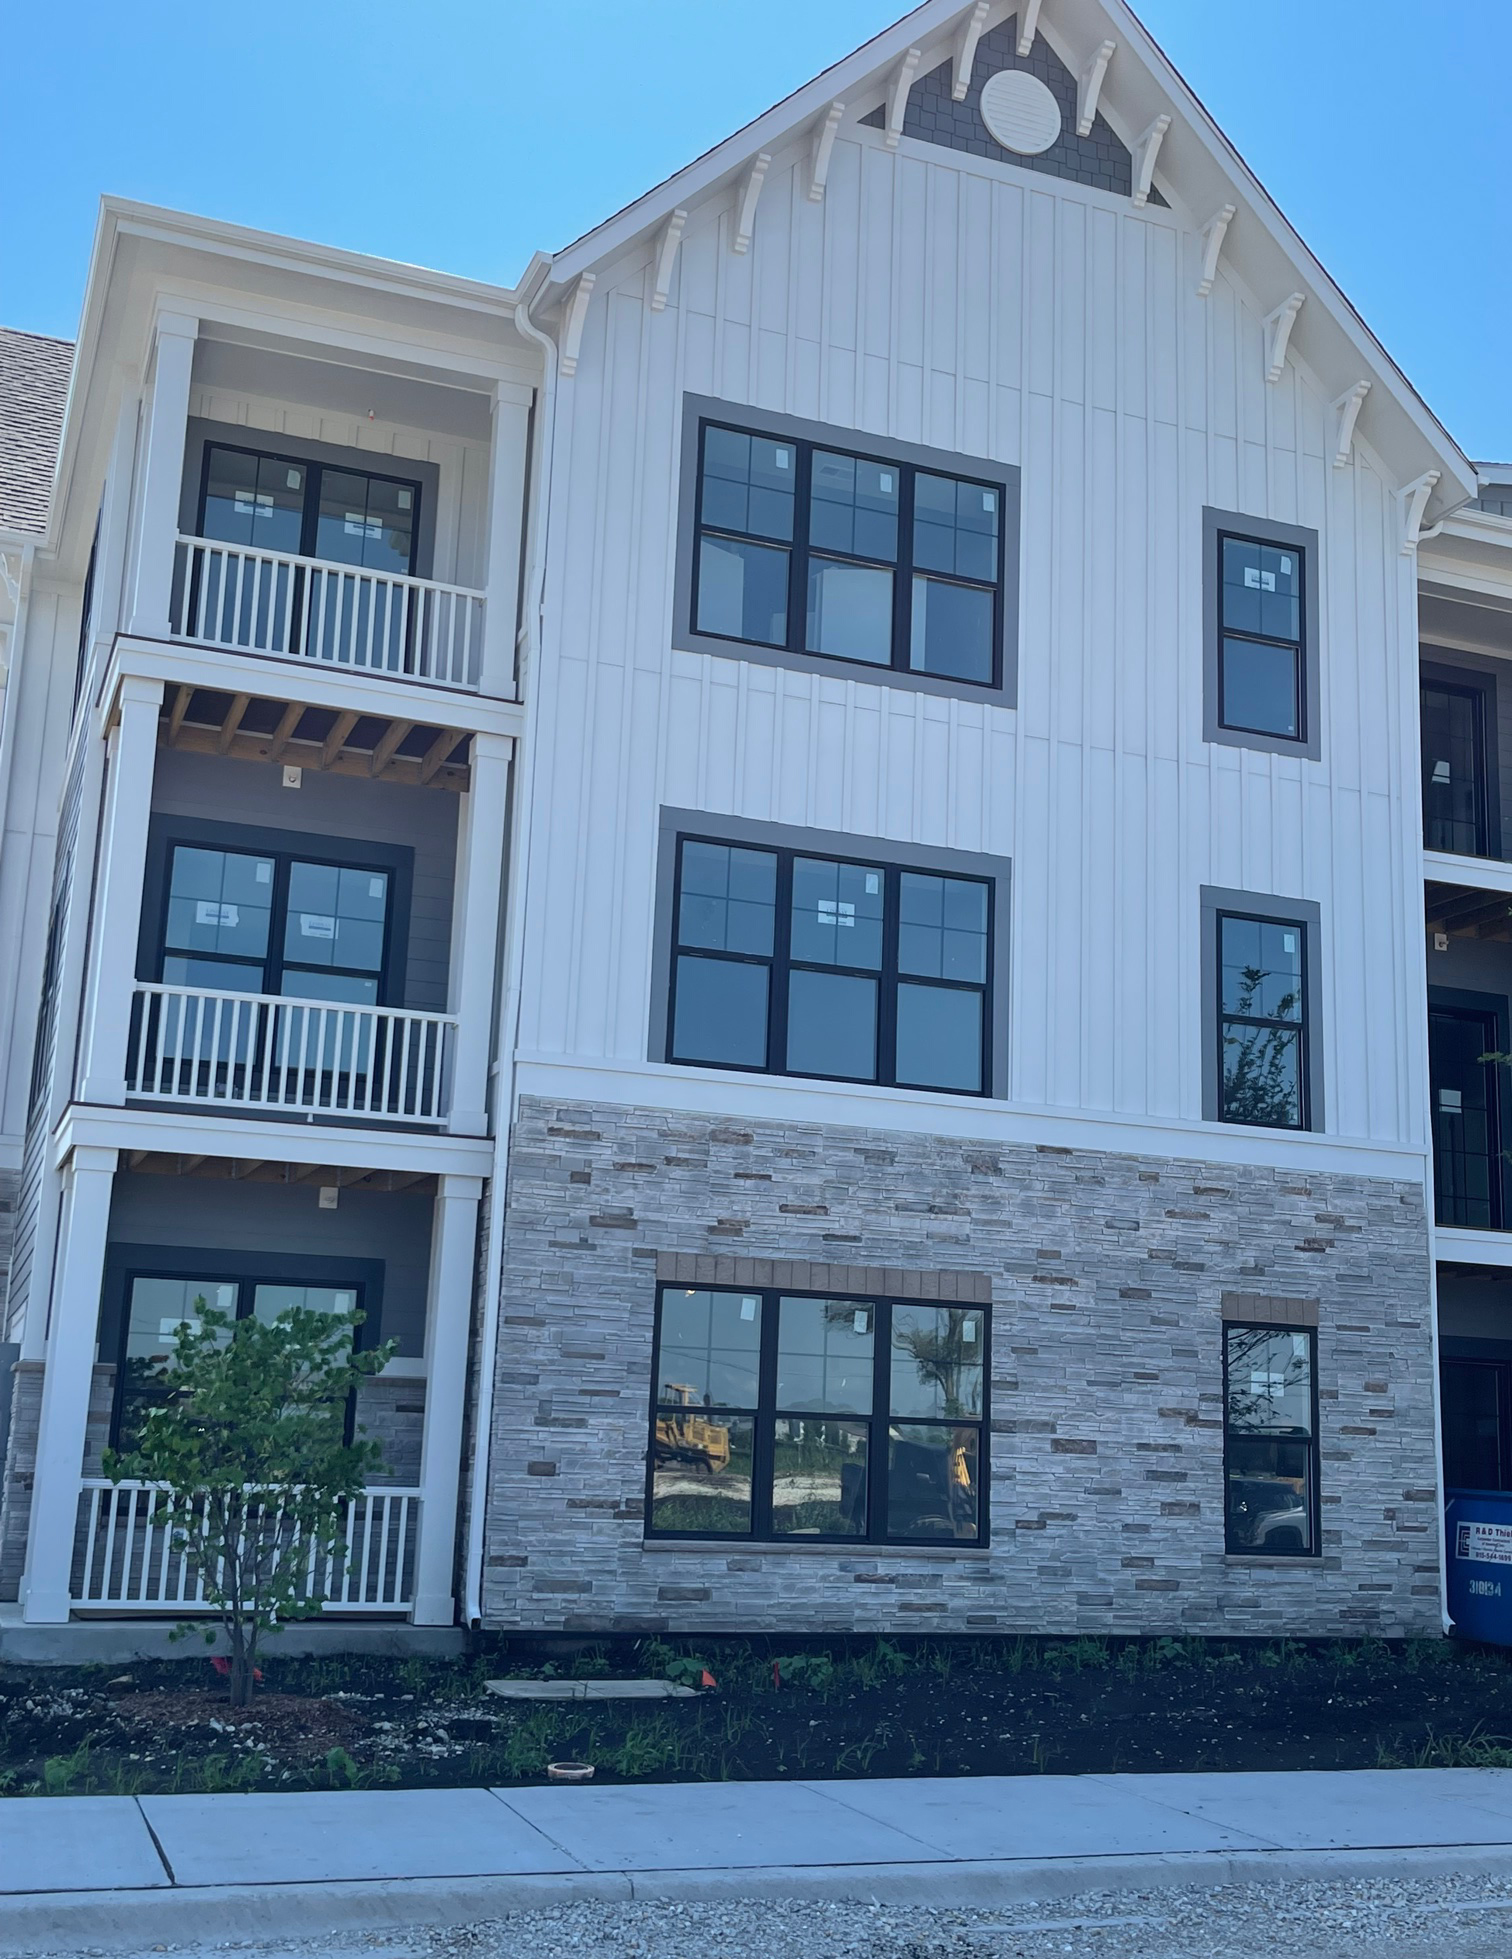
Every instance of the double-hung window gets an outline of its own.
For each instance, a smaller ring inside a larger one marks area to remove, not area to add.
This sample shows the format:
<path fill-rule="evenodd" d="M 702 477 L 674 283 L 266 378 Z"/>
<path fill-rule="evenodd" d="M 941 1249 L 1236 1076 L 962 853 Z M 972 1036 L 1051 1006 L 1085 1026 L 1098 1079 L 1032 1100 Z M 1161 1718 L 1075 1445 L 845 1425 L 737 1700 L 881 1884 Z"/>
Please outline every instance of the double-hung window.
<path fill-rule="evenodd" d="M 1314 901 L 1277 899 L 1250 892 L 1204 888 L 1202 892 L 1204 979 L 1203 1115 L 1210 1120 L 1298 1130 L 1322 1128 L 1322 1092 L 1319 1059 L 1317 953 L 1320 911 Z"/>
<path fill-rule="evenodd" d="M 1224 1325 L 1224 1451 L 1226 1548 L 1230 1554 L 1315 1556 L 1318 1548 L 1318 1439 L 1316 1373 L 1316 1330 L 1230 1322 Z"/>
<path fill-rule="evenodd" d="M 920 1543 L 985 1543 L 986 1411 L 988 1315 L 985 1309 L 866 1297 L 829 1298 L 764 1290 L 666 1288 L 659 1294 L 648 1476 L 647 1529 L 650 1536 Z"/>
<path fill-rule="evenodd" d="M 690 423 L 679 628 L 685 644 L 799 665 L 833 661 L 926 688 L 1007 698 L 1017 512 L 1016 474 L 1009 469 L 731 407 L 723 413 L 697 413 Z"/>
<path fill-rule="evenodd" d="M 989 1093 L 991 1082 L 994 879 L 953 875 L 799 848 L 757 848 L 697 834 L 676 837 L 665 1055 L 674 1062 L 976 1094 Z"/>
<path fill-rule="evenodd" d="M 1300 527 L 1209 509 L 1204 512 L 1205 640 L 1205 736 L 1208 740 L 1317 758 L 1319 698 L 1317 639 L 1317 533 Z"/>
<path fill-rule="evenodd" d="M 1305 987 L 1306 929 L 1304 925 L 1223 912 L 1218 919 L 1221 1065 L 1220 1076 L 1221 1120 L 1293 1128 L 1307 1127 Z"/>

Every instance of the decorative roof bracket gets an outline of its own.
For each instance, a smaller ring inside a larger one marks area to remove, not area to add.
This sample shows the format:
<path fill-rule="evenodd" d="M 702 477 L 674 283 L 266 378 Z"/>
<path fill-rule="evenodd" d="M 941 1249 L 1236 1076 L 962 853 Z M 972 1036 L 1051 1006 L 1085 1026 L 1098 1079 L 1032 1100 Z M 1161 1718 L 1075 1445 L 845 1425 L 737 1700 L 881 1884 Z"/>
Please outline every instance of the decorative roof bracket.
<path fill-rule="evenodd" d="M 976 4 L 964 23 L 960 40 L 955 53 L 952 86 L 952 99 L 958 102 L 964 100 L 969 91 L 977 45 L 985 26 L 991 0 L 976 0 Z"/>
<path fill-rule="evenodd" d="M 1266 381 L 1273 384 L 1279 380 L 1284 370 L 1289 339 L 1298 314 L 1305 301 L 1305 294 L 1296 291 L 1269 314 L 1264 321 L 1266 336 Z"/>
<path fill-rule="evenodd" d="M 771 153 L 763 151 L 753 160 L 738 201 L 736 224 L 732 240 L 732 250 L 739 255 L 748 252 L 753 233 L 756 211 L 764 179 L 771 162 Z"/>
<path fill-rule="evenodd" d="M 593 271 L 585 271 L 576 281 L 566 306 L 559 363 L 559 371 L 563 377 L 570 378 L 576 373 L 589 301 L 598 275 Z"/>
<path fill-rule="evenodd" d="M 664 228 L 656 250 L 654 285 L 650 303 L 651 311 L 660 312 L 666 307 L 680 242 L 689 214 L 685 207 L 679 207 L 673 211 Z"/>
<path fill-rule="evenodd" d="M 1020 57 L 1026 57 L 1031 51 L 1037 31 L 1042 0 L 1024 0 L 1019 17 L 1019 31 L 1016 51 Z"/>
<path fill-rule="evenodd" d="M 1147 204 L 1153 181 L 1153 174 L 1162 141 L 1172 122 L 1172 116 L 1166 112 L 1155 118 L 1138 140 L 1135 147 L 1132 192 L 1132 203 L 1138 209 Z"/>
<path fill-rule="evenodd" d="M 844 101 L 834 101 L 816 129 L 810 171 L 809 200 L 817 203 L 823 201 L 836 134 L 845 110 Z"/>
<path fill-rule="evenodd" d="M 1077 134 L 1084 137 L 1090 134 L 1097 112 L 1099 98 L 1108 66 L 1117 48 L 1117 42 L 1111 38 L 1103 41 L 1079 79 L 1078 87 Z"/>
<path fill-rule="evenodd" d="M 1236 212 L 1234 204 L 1224 204 L 1210 219 L 1202 231 L 1203 251 L 1201 275 L 1196 290 L 1198 296 L 1205 298 L 1210 294 L 1215 281 L 1219 260 L 1227 230 Z"/>
<path fill-rule="evenodd" d="M 1362 404 L 1372 385 L 1369 380 L 1360 380 L 1334 401 L 1332 407 L 1335 418 L 1335 452 L 1332 459 L 1334 468 L 1346 467 L 1350 460 L 1356 423 Z"/>
<path fill-rule="evenodd" d="M 896 149 L 901 135 L 909 96 L 922 56 L 922 50 L 916 46 L 908 50 L 895 73 L 888 90 L 885 119 L 885 142 L 888 149 Z"/>
<path fill-rule="evenodd" d="M 1423 518 L 1429 498 L 1440 479 L 1441 471 L 1429 470 L 1400 492 L 1399 497 L 1403 520 L 1402 554 L 1411 555 L 1416 551 Z"/>

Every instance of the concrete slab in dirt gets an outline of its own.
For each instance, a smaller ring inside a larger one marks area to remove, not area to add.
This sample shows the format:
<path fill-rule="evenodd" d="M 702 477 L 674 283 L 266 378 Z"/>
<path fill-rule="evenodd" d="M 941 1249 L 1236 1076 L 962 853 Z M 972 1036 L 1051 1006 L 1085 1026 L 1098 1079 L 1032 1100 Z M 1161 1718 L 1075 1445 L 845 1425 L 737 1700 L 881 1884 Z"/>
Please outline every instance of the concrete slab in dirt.
<path fill-rule="evenodd" d="M 112 1797 L 0 1798 L 0 1894 L 40 1893 L 71 1890 L 86 1883 L 92 1888 L 125 1890 L 168 1886 L 170 1881 L 139 1808 L 132 1800 Z"/>
<path fill-rule="evenodd" d="M 921 1839 L 943 1856 L 968 1861 L 1075 1856 L 1115 1856 L 1266 1848 L 1271 1842 L 1241 1829 L 1186 1815 L 1145 1798 L 1139 1785 L 1148 1778 L 1127 1778 L 1129 1786 L 1111 1790 L 1092 1777 L 1045 1776 L 1037 1777 L 857 1781 L 816 1785 L 835 1801 Z"/>
<path fill-rule="evenodd" d="M 1512 1844 L 1512 1770 L 1389 1770 L 1349 1771 L 1223 1772 L 1095 1777 L 1110 1792 L 1168 1806 L 1191 1818 L 1249 1833 L 1269 1843 L 1289 1849 L 1381 1849 L 1412 1846 Z"/>
<path fill-rule="evenodd" d="M 529 1701 L 655 1701 L 679 1698 L 697 1698 L 695 1689 L 660 1680 L 622 1680 L 534 1681 L 504 1679 L 484 1682 L 487 1692 L 502 1698 Z"/>
<path fill-rule="evenodd" d="M 484 1789 L 447 1790 L 315 1792 L 242 1796 L 233 1808 L 196 1796 L 143 1797 L 140 1802 L 179 1885 L 240 1885 L 266 1882 L 313 1883 L 350 1880 L 439 1878 L 574 1870 L 578 1862 Z"/>
<path fill-rule="evenodd" d="M 946 1860 L 949 1856 L 895 1825 L 878 1822 L 806 1785 L 700 1783 L 692 1784 L 497 1790 L 500 1799 L 591 1870 L 734 1870 L 770 1866 L 818 1866 Z"/>

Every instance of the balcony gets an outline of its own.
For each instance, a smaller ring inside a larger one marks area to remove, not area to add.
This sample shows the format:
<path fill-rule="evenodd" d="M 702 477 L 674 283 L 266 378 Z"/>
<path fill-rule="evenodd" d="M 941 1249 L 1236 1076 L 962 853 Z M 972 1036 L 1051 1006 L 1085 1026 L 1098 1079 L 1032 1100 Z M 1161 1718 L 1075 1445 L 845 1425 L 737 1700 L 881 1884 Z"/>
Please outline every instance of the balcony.
<path fill-rule="evenodd" d="M 126 1071 L 127 1098 L 201 1110 L 440 1127 L 446 1121 L 456 1017 L 433 1012 L 327 1002 L 195 987 L 139 983 L 134 992 Z"/>
<path fill-rule="evenodd" d="M 176 542 L 169 634 L 179 641 L 286 659 L 299 660 L 476 692 L 481 686 L 485 620 L 485 595 L 464 587 L 313 558 L 236 546 L 204 538 L 180 536 Z"/>

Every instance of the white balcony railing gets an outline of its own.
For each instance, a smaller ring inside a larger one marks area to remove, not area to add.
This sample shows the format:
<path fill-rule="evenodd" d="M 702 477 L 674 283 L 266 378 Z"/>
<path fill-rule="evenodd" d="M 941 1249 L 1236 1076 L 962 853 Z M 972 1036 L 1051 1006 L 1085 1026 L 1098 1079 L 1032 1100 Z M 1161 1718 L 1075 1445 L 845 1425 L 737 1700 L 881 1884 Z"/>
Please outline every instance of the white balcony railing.
<path fill-rule="evenodd" d="M 479 688 L 484 638 L 484 596 L 475 590 L 308 558 L 257 550 L 199 538 L 180 537 L 176 545 L 170 621 L 173 637 L 242 651 L 302 659 L 471 690 Z"/>
<path fill-rule="evenodd" d="M 445 1118 L 455 1018 L 431 1012 L 315 1001 L 141 982 L 135 989 L 128 1046 L 126 1091 L 133 1096 L 205 1109 L 245 1110 L 439 1125 Z"/>
<path fill-rule="evenodd" d="M 71 1602 L 76 1609 L 179 1612 L 207 1609 L 203 1576 L 174 1545 L 186 1511 L 167 1489 L 152 1484 L 85 1479 L 81 1486 L 71 1581 Z M 323 1597 L 325 1611 L 401 1613 L 412 1606 L 420 1504 L 418 1489 L 381 1487 L 364 1490 L 348 1507 L 343 1557 L 329 1559 L 302 1537 L 295 1523 L 270 1510 L 261 1525 L 275 1536 L 280 1560 L 304 1560 L 303 1586 L 308 1595 Z"/>

